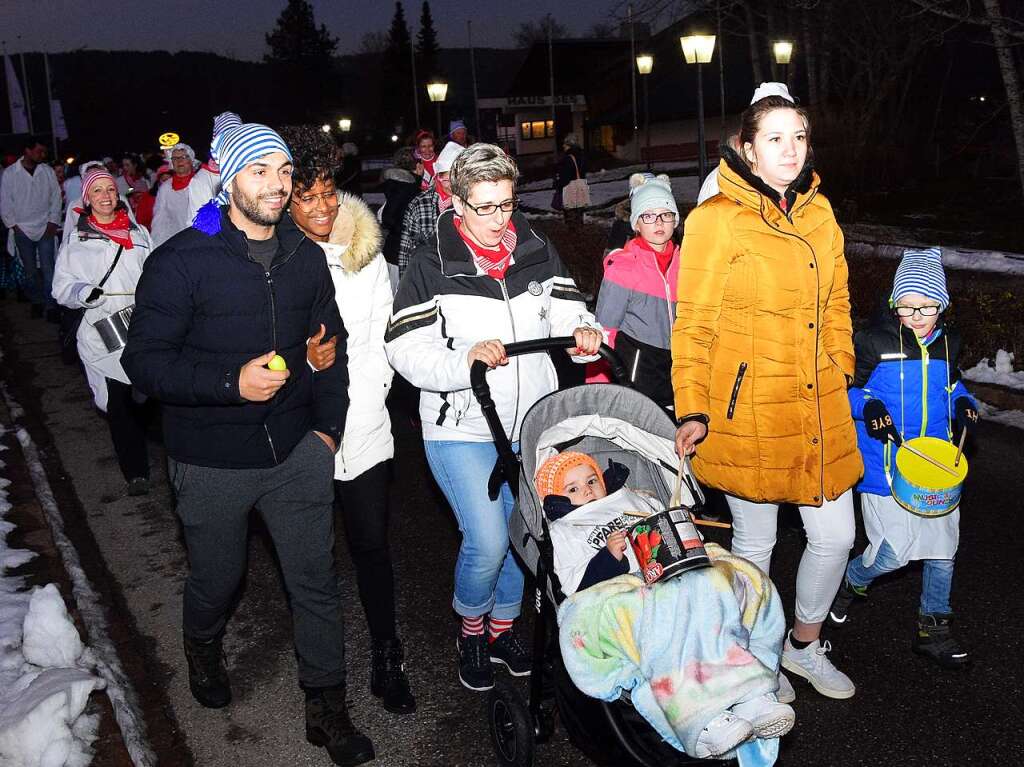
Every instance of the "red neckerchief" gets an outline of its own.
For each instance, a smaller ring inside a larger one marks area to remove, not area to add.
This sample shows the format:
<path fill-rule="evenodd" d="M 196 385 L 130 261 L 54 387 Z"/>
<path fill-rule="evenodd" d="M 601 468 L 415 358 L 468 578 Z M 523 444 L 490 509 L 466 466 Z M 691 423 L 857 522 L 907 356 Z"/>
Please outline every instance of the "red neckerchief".
<path fill-rule="evenodd" d="M 201 165 L 201 168 L 205 169 L 212 174 L 219 175 L 220 173 L 218 164 L 212 160 L 209 160 Z"/>
<path fill-rule="evenodd" d="M 106 236 L 115 243 L 121 246 L 126 250 L 131 250 L 134 246 L 130 236 L 130 220 L 127 211 L 123 209 L 118 209 L 112 222 L 105 224 L 98 221 L 94 215 L 90 215 L 87 220 L 90 227 Z"/>
<path fill-rule="evenodd" d="M 675 253 L 675 243 L 670 239 L 663 247 L 663 251 L 657 251 L 645 240 L 642 237 L 638 236 L 633 239 L 639 247 L 655 254 L 659 269 L 663 275 L 667 273 Z"/>
<path fill-rule="evenodd" d="M 442 186 L 439 182 L 435 182 L 435 189 L 439 197 L 438 204 L 439 213 L 442 213 L 452 206 L 452 197 L 450 194 L 446 194 Z"/>
<path fill-rule="evenodd" d="M 508 267 L 517 242 L 516 230 L 513 223 L 509 221 L 507 229 L 496 249 L 485 248 L 472 241 L 468 235 L 462 229 L 462 222 L 460 217 L 454 216 L 454 223 L 457 231 L 469 249 L 473 257 L 475 264 L 489 276 L 498 280 L 503 279 Z"/>
<path fill-rule="evenodd" d="M 180 191 L 187 188 L 194 175 L 194 172 L 184 176 L 172 175 L 171 180 L 173 191 Z"/>

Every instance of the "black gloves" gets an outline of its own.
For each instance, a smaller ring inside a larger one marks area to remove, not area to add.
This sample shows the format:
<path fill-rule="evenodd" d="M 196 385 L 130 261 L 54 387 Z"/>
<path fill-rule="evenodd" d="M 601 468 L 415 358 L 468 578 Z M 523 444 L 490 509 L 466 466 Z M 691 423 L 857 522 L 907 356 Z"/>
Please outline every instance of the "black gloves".
<path fill-rule="evenodd" d="M 954 401 L 955 421 L 955 438 L 958 442 L 961 435 L 965 430 L 969 437 L 973 436 L 974 431 L 977 425 L 979 418 L 979 413 L 969 398 L 965 397 L 959 397 Z"/>
<path fill-rule="evenodd" d="M 92 303 L 99 299 L 105 292 L 100 288 L 94 288 L 88 295 L 86 299 L 86 303 Z"/>
<path fill-rule="evenodd" d="M 867 432 L 869 436 L 884 443 L 892 440 L 897 446 L 901 444 L 902 439 L 894 424 L 890 414 L 882 401 L 875 399 L 870 399 L 865 403 L 863 411 L 863 418 Z"/>

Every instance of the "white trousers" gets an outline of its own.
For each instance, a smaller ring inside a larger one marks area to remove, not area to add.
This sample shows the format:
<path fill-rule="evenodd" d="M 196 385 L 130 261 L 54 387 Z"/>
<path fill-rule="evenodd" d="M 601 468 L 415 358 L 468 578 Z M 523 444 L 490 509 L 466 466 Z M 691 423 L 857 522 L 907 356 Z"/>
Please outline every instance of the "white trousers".
<path fill-rule="evenodd" d="M 821 507 L 807 506 L 799 507 L 807 538 L 807 545 L 801 558 L 797 574 L 795 618 L 803 623 L 814 624 L 824 620 L 842 580 L 855 536 L 855 525 L 852 490 L 848 490 L 835 500 L 825 502 Z M 778 504 L 753 502 L 727 495 L 726 498 L 733 517 L 732 553 L 747 558 L 768 574 L 777 533 Z"/>

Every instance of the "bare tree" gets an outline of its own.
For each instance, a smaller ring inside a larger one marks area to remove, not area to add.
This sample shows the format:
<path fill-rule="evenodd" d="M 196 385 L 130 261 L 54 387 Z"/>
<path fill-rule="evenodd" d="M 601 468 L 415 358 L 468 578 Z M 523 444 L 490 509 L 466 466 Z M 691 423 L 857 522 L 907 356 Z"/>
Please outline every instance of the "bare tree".
<path fill-rule="evenodd" d="M 530 21 L 522 22 L 512 33 L 513 44 L 518 48 L 528 48 L 536 42 L 547 41 L 549 28 L 552 38 L 564 38 L 568 36 L 568 28 L 557 21 L 549 14 L 536 21 Z"/>

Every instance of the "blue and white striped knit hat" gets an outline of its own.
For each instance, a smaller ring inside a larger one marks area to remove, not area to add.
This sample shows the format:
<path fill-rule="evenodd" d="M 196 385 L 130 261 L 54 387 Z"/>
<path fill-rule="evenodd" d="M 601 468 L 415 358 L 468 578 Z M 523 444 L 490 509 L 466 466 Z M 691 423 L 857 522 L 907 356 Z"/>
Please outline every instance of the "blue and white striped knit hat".
<path fill-rule="evenodd" d="M 937 246 L 920 250 L 908 249 L 903 252 L 902 259 L 895 273 L 893 290 L 890 299 L 890 305 L 894 305 L 902 297 L 912 292 L 920 294 L 939 302 L 941 312 L 950 305 L 950 297 L 947 289 L 945 276 L 942 264 L 941 251 Z"/>
<path fill-rule="evenodd" d="M 219 205 L 227 204 L 229 197 L 229 186 L 234 177 L 248 165 L 271 153 L 280 152 L 292 160 L 291 152 L 279 134 L 265 125 L 254 123 L 247 123 L 225 131 L 220 137 L 219 160 L 221 179 L 221 191 L 216 200 Z"/>
<path fill-rule="evenodd" d="M 214 162 L 218 162 L 220 137 L 228 130 L 243 125 L 242 120 L 238 114 L 231 112 L 224 112 L 214 117 L 213 122 L 213 130 L 210 149 L 210 155 Z"/>

